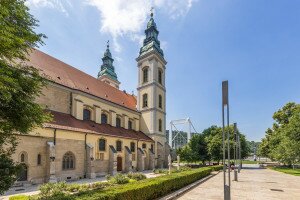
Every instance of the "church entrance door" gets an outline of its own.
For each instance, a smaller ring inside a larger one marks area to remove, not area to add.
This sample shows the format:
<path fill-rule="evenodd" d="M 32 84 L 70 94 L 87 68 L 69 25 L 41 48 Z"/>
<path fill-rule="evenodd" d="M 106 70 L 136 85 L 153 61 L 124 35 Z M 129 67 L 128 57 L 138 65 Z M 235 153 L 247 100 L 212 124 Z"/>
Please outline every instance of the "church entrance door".
<path fill-rule="evenodd" d="M 22 167 L 18 177 L 17 181 L 27 181 L 28 172 L 26 164 L 22 164 Z"/>
<path fill-rule="evenodd" d="M 117 157 L 117 171 L 122 171 L 122 157 Z"/>

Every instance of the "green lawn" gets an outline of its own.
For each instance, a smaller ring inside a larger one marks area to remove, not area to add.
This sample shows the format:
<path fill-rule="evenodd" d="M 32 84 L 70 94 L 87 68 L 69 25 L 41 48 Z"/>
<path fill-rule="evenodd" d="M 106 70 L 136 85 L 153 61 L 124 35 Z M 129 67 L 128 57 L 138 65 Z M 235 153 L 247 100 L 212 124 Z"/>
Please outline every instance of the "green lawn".
<path fill-rule="evenodd" d="M 244 160 L 243 161 L 242 159 L 242 164 L 257 164 L 260 162 L 256 161 Z"/>
<path fill-rule="evenodd" d="M 281 172 L 288 174 L 294 175 L 296 176 L 300 176 L 300 169 L 298 168 L 299 169 L 294 169 L 286 167 L 272 167 L 271 169 Z"/>

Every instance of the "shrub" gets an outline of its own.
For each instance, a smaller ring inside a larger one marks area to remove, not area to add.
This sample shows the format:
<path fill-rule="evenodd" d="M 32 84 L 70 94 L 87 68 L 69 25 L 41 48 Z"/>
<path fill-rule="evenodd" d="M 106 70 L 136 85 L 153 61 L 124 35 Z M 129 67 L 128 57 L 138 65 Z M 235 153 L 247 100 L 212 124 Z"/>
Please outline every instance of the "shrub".
<path fill-rule="evenodd" d="M 52 196 L 62 196 L 64 195 L 64 191 L 66 191 L 67 186 L 66 182 L 61 182 L 57 183 L 47 183 L 40 186 L 40 192 L 39 196 L 42 198 L 46 198 Z"/>
<path fill-rule="evenodd" d="M 100 192 L 95 190 L 87 193 L 81 194 L 77 196 L 73 196 L 73 200 L 111 200 L 109 199 L 116 200 L 150 200 L 158 198 L 169 193 L 173 191 L 181 188 L 202 178 L 210 174 L 211 171 L 216 170 L 222 169 L 222 166 L 217 166 L 213 167 L 206 167 L 193 170 L 185 171 L 178 173 L 152 178 L 131 183 L 125 185 L 119 186 L 110 187 L 106 188 Z"/>
<path fill-rule="evenodd" d="M 131 173 L 133 172 L 127 174 L 127 176 L 128 178 L 133 179 L 137 181 L 138 181 L 148 178 L 142 173 Z"/>
<path fill-rule="evenodd" d="M 9 196 L 9 200 L 29 200 L 29 197 L 25 195 L 18 195 L 10 197 Z"/>
<path fill-rule="evenodd" d="M 118 173 L 116 175 L 108 179 L 109 182 L 115 184 L 125 184 L 129 182 L 129 178 L 125 175 Z"/>

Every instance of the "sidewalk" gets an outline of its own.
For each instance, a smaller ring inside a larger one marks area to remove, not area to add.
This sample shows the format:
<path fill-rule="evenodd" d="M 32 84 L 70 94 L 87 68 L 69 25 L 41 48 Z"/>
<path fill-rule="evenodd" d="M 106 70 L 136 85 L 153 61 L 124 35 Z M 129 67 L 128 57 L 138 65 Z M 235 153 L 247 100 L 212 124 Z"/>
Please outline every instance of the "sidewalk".
<path fill-rule="evenodd" d="M 240 174 L 238 174 L 238 182 L 231 181 L 231 199 L 234 200 L 300 200 L 300 177 L 286 174 L 268 169 L 261 169 L 257 168 L 253 165 L 244 165 L 245 169 L 242 170 Z M 219 174 L 207 181 L 191 190 L 178 198 L 180 200 L 197 200 L 201 199 L 210 200 L 223 200 L 223 173 L 219 173 Z M 231 178 L 233 178 L 233 173 L 231 173 Z"/>

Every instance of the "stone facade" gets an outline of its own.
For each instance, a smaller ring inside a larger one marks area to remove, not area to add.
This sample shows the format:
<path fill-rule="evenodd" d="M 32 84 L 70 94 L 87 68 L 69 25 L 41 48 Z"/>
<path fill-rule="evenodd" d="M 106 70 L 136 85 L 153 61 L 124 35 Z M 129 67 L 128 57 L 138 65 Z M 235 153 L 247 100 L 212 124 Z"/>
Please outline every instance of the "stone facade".
<path fill-rule="evenodd" d="M 47 69 L 50 77 L 48 84 L 42 90 L 43 95 L 39 96 L 35 101 L 55 115 L 53 120 L 42 127 L 34 130 L 26 135 L 18 135 L 20 142 L 13 158 L 16 162 L 22 163 L 26 166 L 19 181 L 25 181 L 33 183 L 52 182 L 68 180 L 75 180 L 85 178 L 93 178 L 110 174 L 114 175 L 118 172 L 125 172 L 149 170 L 167 165 L 168 147 L 165 136 L 166 124 L 166 100 L 165 77 L 166 62 L 163 57 L 162 49 L 157 52 L 143 47 L 137 60 L 138 70 L 138 93 L 136 97 L 118 89 L 119 83 L 115 77 L 117 85 L 112 86 L 103 79 L 113 68 L 111 55 L 108 48 L 106 52 L 106 64 L 99 79 L 94 78 L 72 67 L 37 50 L 32 56 L 32 65 L 44 71 L 47 78 Z M 157 31 L 152 17 L 151 23 L 147 30 L 147 44 L 150 40 L 148 32 Z M 149 70 L 147 76 L 147 82 L 143 81 L 145 67 Z M 144 94 L 148 95 L 147 100 L 143 99 Z M 159 43 L 156 37 L 156 41 L 159 48 Z"/>

